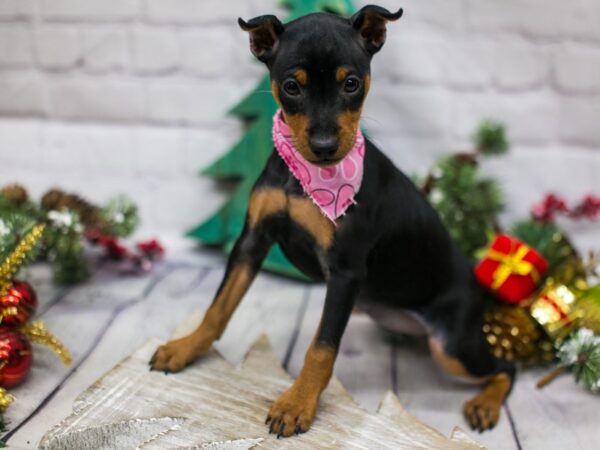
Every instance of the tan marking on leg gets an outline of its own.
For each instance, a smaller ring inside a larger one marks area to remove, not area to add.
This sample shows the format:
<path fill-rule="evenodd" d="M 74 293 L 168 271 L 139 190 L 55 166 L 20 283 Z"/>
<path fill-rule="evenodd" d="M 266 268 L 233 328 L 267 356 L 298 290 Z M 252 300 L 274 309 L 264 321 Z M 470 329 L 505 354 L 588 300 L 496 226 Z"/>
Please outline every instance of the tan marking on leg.
<path fill-rule="evenodd" d="M 443 349 L 443 345 L 439 339 L 433 338 L 429 338 L 429 345 L 433 359 L 449 374 L 460 377 L 479 384 L 486 383 L 481 392 L 471 400 L 464 404 L 463 411 L 466 419 L 471 427 L 481 431 L 492 428 L 495 426 L 499 418 L 501 408 L 512 384 L 510 376 L 506 373 L 499 373 L 491 376 L 483 377 L 478 377 L 471 375 L 461 362 L 457 359 L 446 354 Z"/>
<path fill-rule="evenodd" d="M 249 203 L 248 212 L 248 223 L 250 227 L 254 227 L 267 216 L 272 215 L 285 210 L 286 206 L 286 195 L 282 189 L 276 188 L 261 188 L 252 192 Z"/>
<path fill-rule="evenodd" d="M 274 98 L 276 102 L 279 106 L 280 108 L 282 107 L 279 92 L 279 88 L 277 83 L 275 80 L 271 80 L 271 90 Z"/>
<path fill-rule="evenodd" d="M 304 158 L 310 161 L 314 159 L 315 157 L 312 152 L 308 140 L 308 134 L 309 120 L 307 116 L 303 114 L 288 114 L 284 112 L 285 121 L 292 131 L 294 145 Z"/>
<path fill-rule="evenodd" d="M 294 76 L 301 86 L 305 86 L 307 83 L 307 79 L 308 77 L 306 71 L 302 69 L 299 69 L 294 72 Z"/>
<path fill-rule="evenodd" d="M 487 377 L 473 377 L 459 360 L 445 353 L 443 343 L 438 339 L 430 336 L 429 341 L 429 345 L 432 357 L 437 364 L 447 373 L 453 376 L 463 378 L 476 383 L 482 383 L 486 381 Z"/>
<path fill-rule="evenodd" d="M 506 373 L 499 373 L 489 378 L 488 382 L 480 393 L 475 397 L 464 404 L 463 413 L 471 428 L 481 431 L 493 428 L 498 422 L 501 408 L 511 387 L 512 383 L 510 376 Z"/>
<path fill-rule="evenodd" d="M 311 234 L 317 243 L 322 249 L 326 250 L 332 245 L 335 228 L 331 221 L 326 218 L 315 204 L 310 199 L 303 197 L 289 196 L 288 213 L 291 219 Z"/>
<path fill-rule="evenodd" d="M 273 404 L 268 414 L 267 421 L 270 425 L 270 430 L 282 436 L 290 436 L 294 433 L 306 432 L 310 427 L 316 414 L 320 395 L 330 381 L 337 353 L 334 348 L 318 344 L 314 340 L 305 356 L 304 365 L 300 374 L 292 386 L 281 395 Z"/>
<path fill-rule="evenodd" d="M 336 71 L 336 81 L 339 82 L 343 81 L 347 76 L 349 73 L 348 69 L 346 67 L 340 66 L 342 67 L 338 67 Z"/>
<path fill-rule="evenodd" d="M 152 369 L 174 372 L 179 371 L 199 356 L 209 350 L 213 342 L 220 337 L 237 306 L 250 285 L 253 278 L 252 271 L 247 264 L 243 263 L 231 268 L 220 290 L 205 316 L 200 326 L 188 336 L 171 341 L 157 349 L 151 361 Z"/>
<path fill-rule="evenodd" d="M 338 116 L 337 121 L 339 128 L 339 148 L 334 156 L 337 158 L 343 158 L 351 151 L 356 139 L 356 134 L 359 124 L 361 113 L 361 108 L 357 111 L 345 111 Z"/>

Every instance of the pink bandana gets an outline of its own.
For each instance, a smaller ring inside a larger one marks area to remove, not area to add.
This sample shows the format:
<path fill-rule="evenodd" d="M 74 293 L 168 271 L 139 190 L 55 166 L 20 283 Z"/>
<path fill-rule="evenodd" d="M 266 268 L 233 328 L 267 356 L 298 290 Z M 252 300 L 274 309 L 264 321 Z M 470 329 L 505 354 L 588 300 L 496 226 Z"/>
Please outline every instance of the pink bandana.
<path fill-rule="evenodd" d="M 365 145 L 364 138 L 360 129 L 357 130 L 355 143 L 350 151 L 344 159 L 334 166 L 328 167 L 320 167 L 305 160 L 294 146 L 290 129 L 282 120 L 282 112 L 278 109 L 273 120 L 273 141 L 278 152 L 292 173 L 302 186 L 304 191 L 320 209 L 324 215 L 334 222 L 338 217 L 342 216 L 350 205 L 356 203 L 354 198 L 360 187 L 363 175 L 363 166 L 365 151 Z"/>

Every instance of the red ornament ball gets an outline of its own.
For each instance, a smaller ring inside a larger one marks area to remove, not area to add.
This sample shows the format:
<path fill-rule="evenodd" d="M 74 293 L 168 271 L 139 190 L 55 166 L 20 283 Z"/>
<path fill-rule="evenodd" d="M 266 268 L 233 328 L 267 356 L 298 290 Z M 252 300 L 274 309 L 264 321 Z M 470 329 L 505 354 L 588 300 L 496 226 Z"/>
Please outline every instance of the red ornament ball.
<path fill-rule="evenodd" d="M 35 312 L 38 304 L 37 300 L 37 296 L 30 284 L 24 281 L 14 280 L 6 295 L 0 296 L 0 309 L 3 313 L 2 326 L 6 326 L 11 327 L 25 324 Z"/>
<path fill-rule="evenodd" d="M 29 342 L 26 337 L 19 333 L 5 328 L 0 328 L 0 386 L 7 388 L 13 387 L 21 383 L 27 375 L 31 366 L 32 360 L 32 350 Z"/>

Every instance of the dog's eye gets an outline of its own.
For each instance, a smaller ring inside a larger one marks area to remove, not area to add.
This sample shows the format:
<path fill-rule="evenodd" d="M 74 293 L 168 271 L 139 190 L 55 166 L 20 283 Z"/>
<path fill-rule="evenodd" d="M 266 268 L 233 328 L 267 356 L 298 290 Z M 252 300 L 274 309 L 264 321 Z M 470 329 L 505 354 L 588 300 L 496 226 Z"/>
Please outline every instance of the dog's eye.
<path fill-rule="evenodd" d="M 300 94 L 300 88 L 298 84 L 295 80 L 288 80 L 283 83 L 283 88 L 286 93 L 291 96 L 296 96 Z"/>
<path fill-rule="evenodd" d="M 359 79 L 355 77 L 349 77 L 345 80 L 344 85 L 344 91 L 348 93 L 353 93 L 357 91 L 360 85 Z"/>

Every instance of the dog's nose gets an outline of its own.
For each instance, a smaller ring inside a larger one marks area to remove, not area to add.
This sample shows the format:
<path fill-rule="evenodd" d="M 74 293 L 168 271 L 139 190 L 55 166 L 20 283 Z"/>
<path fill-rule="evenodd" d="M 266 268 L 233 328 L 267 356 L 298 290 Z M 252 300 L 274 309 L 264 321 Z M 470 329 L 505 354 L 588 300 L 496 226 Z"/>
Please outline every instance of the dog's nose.
<path fill-rule="evenodd" d="M 322 158 L 330 157 L 334 155 L 337 150 L 338 146 L 338 140 L 336 136 L 330 136 L 328 137 L 314 137 L 310 138 L 310 145 L 313 152 L 317 157 Z"/>

